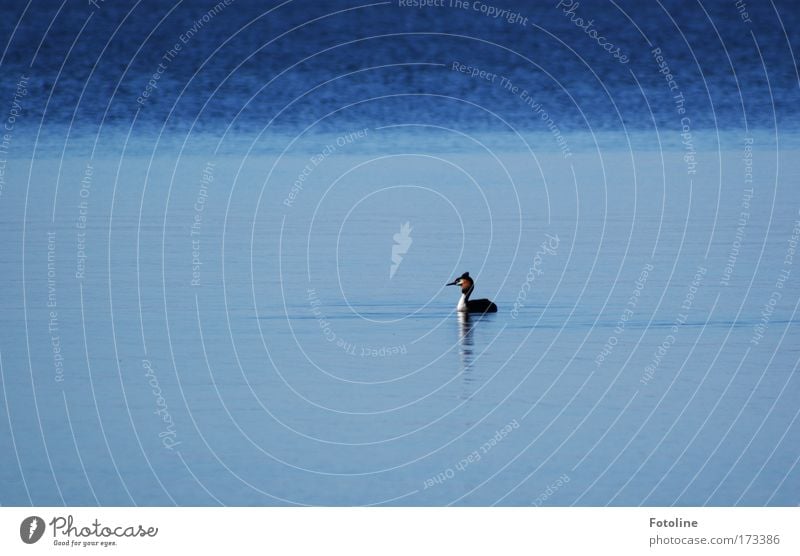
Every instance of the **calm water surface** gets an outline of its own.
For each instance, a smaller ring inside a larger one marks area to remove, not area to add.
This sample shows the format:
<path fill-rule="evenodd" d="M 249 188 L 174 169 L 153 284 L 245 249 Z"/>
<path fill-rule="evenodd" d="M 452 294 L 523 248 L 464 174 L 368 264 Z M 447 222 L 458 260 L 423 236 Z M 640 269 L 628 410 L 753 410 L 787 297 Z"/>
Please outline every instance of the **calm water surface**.
<path fill-rule="evenodd" d="M 553 3 L 508 3 L 529 18 L 524 26 L 461 10 L 408 10 L 388 4 L 294 2 L 274 9 L 239 0 L 204 24 L 139 103 L 164 53 L 212 6 L 109 3 L 29 13 L 22 2 L 12 10 L 26 25 L 4 23 L 2 115 L 16 114 L 4 156 L 0 198 L 0 383 L 0 503 L 4 505 L 795 505 L 800 502 L 798 332 L 800 214 L 797 71 L 790 55 L 798 29 L 792 3 L 753 7 L 749 27 L 730 3 L 581 3 L 580 11 L 630 56 L 624 65 L 598 46 Z M 468 270 L 476 281 L 475 295 L 497 302 L 499 313 L 465 318 L 455 312 L 459 292 L 444 285 Z M 528 97 L 452 69 L 454 60 L 490 71 L 530 92 Z M 686 102 L 684 114 L 651 52 L 661 47 Z"/>

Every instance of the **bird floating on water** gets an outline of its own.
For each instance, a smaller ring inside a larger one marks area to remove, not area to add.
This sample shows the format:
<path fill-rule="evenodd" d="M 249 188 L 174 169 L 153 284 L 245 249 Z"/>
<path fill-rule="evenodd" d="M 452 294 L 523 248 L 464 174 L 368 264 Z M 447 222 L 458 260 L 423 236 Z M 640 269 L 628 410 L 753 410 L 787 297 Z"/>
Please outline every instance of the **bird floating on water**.
<path fill-rule="evenodd" d="M 468 272 L 466 272 L 446 286 L 456 285 L 461 286 L 462 294 L 457 306 L 457 311 L 467 313 L 492 313 L 497 312 L 497 307 L 495 303 L 487 299 L 470 300 L 469 298 L 474 289 L 474 280 L 470 277 Z"/>

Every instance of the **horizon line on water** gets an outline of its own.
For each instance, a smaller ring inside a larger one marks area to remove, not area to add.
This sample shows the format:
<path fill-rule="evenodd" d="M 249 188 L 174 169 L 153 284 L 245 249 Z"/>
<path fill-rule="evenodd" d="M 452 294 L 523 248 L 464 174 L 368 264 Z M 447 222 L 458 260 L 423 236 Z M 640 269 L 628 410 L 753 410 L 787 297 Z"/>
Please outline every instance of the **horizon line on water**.
<path fill-rule="evenodd" d="M 221 144 L 220 135 L 205 131 L 193 132 L 189 137 L 175 130 L 160 132 L 149 130 L 131 136 L 125 144 L 128 130 L 109 125 L 100 130 L 100 136 L 83 132 L 69 132 L 69 141 L 65 145 L 68 129 L 49 128 L 35 143 L 36 159 L 52 158 L 44 153 L 57 153 L 56 159 L 62 156 L 85 156 L 94 151 L 94 158 L 102 158 L 104 153 L 117 155 L 124 149 L 127 156 L 145 156 L 169 154 L 179 151 L 188 156 L 213 152 L 215 156 L 228 156 L 247 153 L 251 156 L 283 154 L 289 156 L 315 153 L 343 136 L 366 129 L 368 136 L 340 149 L 340 154 L 357 155 L 396 153 L 465 153 L 484 152 L 488 149 L 505 153 L 564 154 L 564 150 L 551 132 L 475 130 L 429 128 L 426 132 L 423 125 L 415 126 L 415 130 L 383 127 L 379 128 L 365 127 L 355 123 L 339 133 L 317 132 L 295 135 L 277 129 L 275 133 L 246 131 L 227 132 Z M 560 132 L 568 146 L 569 155 L 601 152 L 626 152 L 630 150 L 641 152 L 677 152 L 685 149 L 679 129 L 663 128 L 657 130 L 607 131 L 568 130 Z M 693 147 L 698 152 L 734 151 L 742 149 L 747 138 L 753 147 L 784 152 L 800 150 L 800 129 L 778 130 L 771 128 L 728 128 L 724 129 L 692 129 Z M 34 146 L 34 134 L 19 133 L 6 157 L 10 160 L 21 159 L 30 160 Z"/>

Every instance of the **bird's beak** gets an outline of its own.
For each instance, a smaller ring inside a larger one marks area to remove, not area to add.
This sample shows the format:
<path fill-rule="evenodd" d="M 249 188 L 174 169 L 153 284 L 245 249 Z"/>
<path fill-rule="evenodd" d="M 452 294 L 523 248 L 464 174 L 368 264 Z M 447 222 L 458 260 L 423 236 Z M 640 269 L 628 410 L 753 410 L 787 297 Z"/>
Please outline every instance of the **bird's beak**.
<path fill-rule="evenodd" d="M 447 284 L 445 285 L 447 286 L 458 285 L 458 279 L 457 279 L 452 282 Z"/>

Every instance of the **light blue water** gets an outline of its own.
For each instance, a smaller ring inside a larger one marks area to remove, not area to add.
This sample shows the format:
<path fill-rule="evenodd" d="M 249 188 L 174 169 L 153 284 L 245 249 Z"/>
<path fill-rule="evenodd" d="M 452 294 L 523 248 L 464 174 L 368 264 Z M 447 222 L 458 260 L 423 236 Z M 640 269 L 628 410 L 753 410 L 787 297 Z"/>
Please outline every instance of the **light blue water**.
<path fill-rule="evenodd" d="M 267 156 L 210 158 L 93 160 L 84 279 L 77 279 L 80 187 L 85 161 L 36 160 L 33 175 L 61 177 L 55 221 L 51 221 L 50 190 L 34 178 L 28 200 L 24 268 L 19 249 L 7 249 L 3 272 L 13 277 L 3 296 L 7 324 L 19 340 L 2 346 L 4 388 L 25 483 L 16 464 L 3 467 L 5 499 L 46 503 L 95 504 L 370 504 L 531 504 L 562 475 L 569 480 L 541 504 L 791 504 L 795 499 L 798 287 L 792 276 L 776 288 L 789 248 L 800 202 L 790 177 L 797 174 L 797 157 L 788 152 L 775 161 L 756 149 L 757 180 L 734 269 L 722 285 L 746 187 L 741 152 L 703 153 L 690 187 L 681 157 L 672 153 L 547 155 L 415 154 L 364 156 L 338 151 L 316 166 L 290 208 L 282 202 L 307 159 L 292 155 L 279 161 Z M 501 311 L 463 323 L 454 312 L 458 294 L 444 284 L 467 269 L 476 279 L 476 295 L 494 299 Z M 391 279 L 393 236 L 409 221 L 412 242 Z M 48 297 L 48 232 L 54 232 L 55 298 Z M 774 291 L 781 293 L 760 338 L 755 328 Z M 57 381 L 51 339 L 59 337 L 64 381 Z M 9 245 L 22 245 L 20 222 L 6 223 Z M 669 346 L 650 377 L 646 369 L 665 340 Z M 7 206 L 25 207 L 21 191 L 6 196 Z M 616 328 L 635 291 L 640 291 L 622 328 Z M 699 266 L 705 269 L 691 299 L 686 299 Z M 49 311 L 57 312 L 58 331 L 48 331 Z M 607 342 L 615 344 L 605 358 L 597 360 Z M 497 444 L 485 444 L 510 425 Z M 458 465 L 476 451 L 480 459 Z M 639 290 L 635 281 L 650 268 Z M 372 130 L 364 141 L 381 140 Z M 25 306 L 16 294 L 24 285 Z"/>
<path fill-rule="evenodd" d="M 800 504 L 798 338 L 800 202 L 797 120 L 796 11 L 789 2 L 752 6 L 749 25 L 730 3 L 610 4 L 584 1 L 579 11 L 631 56 L 621 65 L 551 3 L 508 3 L 530 20 L 525 27 L 464 10 L 406 10 L 392 4 L 293 2 L 275 9 L 239 1 L 214 17 L 167 68 L 147 102 L 136 103 L 164 52 L 211 7 L 201 3 L 85 6 L 33 13 L 14 7 L 23 24 L 0 23 L 6 41 L 0 122 L 13 123 L 0 147 L 0 386 L 0 505 L 352 505 L 793 505 Z M 458 290 L 444 285 L 467 270 L 476 280 L 475 296 L 495 300 L 499 313 L 465 320 L 455 312 Z M 495 72 L 532 92 L 536 107 L 497 83 L 483 83 L 450 68 L 454 59 Z M 650 52 L 662 47 L 686 101 L 683 114 Z"/>

